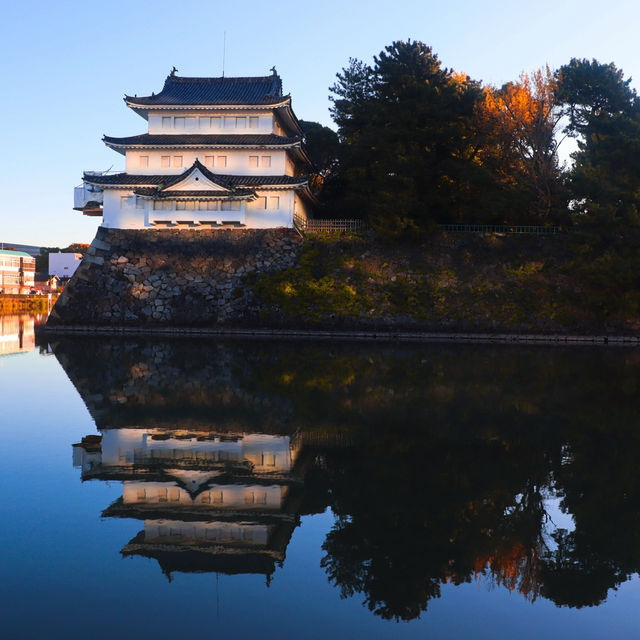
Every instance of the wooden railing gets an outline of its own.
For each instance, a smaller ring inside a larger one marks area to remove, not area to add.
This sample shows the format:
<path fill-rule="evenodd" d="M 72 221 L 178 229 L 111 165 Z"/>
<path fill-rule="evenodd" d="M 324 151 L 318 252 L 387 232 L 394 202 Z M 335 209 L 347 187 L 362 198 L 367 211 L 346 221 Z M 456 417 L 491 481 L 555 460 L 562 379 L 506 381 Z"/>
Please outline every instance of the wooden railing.
<path fill-rule="evenodd" d="M 562 233 L 561 227 L 557 226 L 531 225 L 505 225 L 457 224 L 439 224 L 438 228 L 443 231 L 451 233 L 477 233 L 475 234 L 490 233 L 521 234 L 555 234 Z"/>
<path fill-rule="evenodd" d="M 294 216 L 294 224 L 299 231 L 303 233 L 361 233 L 364 229 L 364 224 L 362 220 L 356 219 L 306 219 L 299 216 Z"/>

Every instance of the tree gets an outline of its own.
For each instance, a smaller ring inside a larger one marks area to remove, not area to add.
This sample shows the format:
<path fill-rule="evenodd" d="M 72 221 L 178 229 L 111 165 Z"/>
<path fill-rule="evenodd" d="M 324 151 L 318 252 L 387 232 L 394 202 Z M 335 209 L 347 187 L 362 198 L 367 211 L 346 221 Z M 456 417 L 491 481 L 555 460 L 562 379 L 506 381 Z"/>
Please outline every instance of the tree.
<path fill-rule="evenodd" d="M 474 159 L 474 132 L 472 126 L 475 105 L 480 95 L 480 86 L 463 74 L 457 74 L 443 67 L 431 48 L 420 41 L 395 42 L 375 57 L 373 68 L 352 58 L 348 67 L 338 74 L 338 82 L 331 88 L 332 112 L 342 144 L 340 168 L 344 197 L 343 206 L 354 214 L 368 219 L 376 230 L 392 236 L 424 230 L 434 223 L 462 219 L 473 209 L 474 190 L 481 182 L 482 167 Z"/>
<path fill-rule="evenodd" d="M 565 131 L 577 139 L 578 151 L 573 154 L 574 164 L 569 177 L 569 181 L 576 221 L 581 224 L 597 224 L 602 236 L 610 238 L 633 227 L 640 228 L 640 102 L 630 83 L 613 63 L 603 64 L 595 61 L 573 59 L 558 71 L 556 90 L 557 99 L 563 104 L 563 113 L 569 118 Z"/>
<path fill-rule="evenodd" d="M 556 101 L 556 79 L 548 66 L 529 75 L 523 72 L 517 82 L 506 83 L 500 90 L 486 86 L 477 110 L 479 132 L 483 133 L 484 141 L 479 152 L 480 160 L 490 168 L 500 190 L 507 193 L 506 203 L 509 210 L 510 222 L 518 221 L 538 224 L 558 220 L 566 207 L 557 152 L 559 143 L 556 135 L 561 114 Z"/>

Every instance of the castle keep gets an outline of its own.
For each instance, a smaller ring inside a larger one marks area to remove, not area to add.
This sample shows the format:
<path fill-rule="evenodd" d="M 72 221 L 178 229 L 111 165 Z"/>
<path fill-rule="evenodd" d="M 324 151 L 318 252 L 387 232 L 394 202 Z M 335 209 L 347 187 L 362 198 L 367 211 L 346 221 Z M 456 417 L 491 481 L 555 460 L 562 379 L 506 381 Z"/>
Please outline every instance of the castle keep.
<path fill-rule="evenodd" d="M 307 184 L 311 163 L 302 145 L 302 129 L 292 109 L 290 95 L 283 95 L 281 79 L 276 72 L 264 77 L 179 77 L 173 69 L 160 93 L 145 97 L 125 96 L 125 104 L 148 122 L 148 132 L 127 137 L 103 136 L 106 145 L 125 156 L 125 171 L 120 173 L 84 172 L 83 185 L 75 189 L 74 208 L 86 215 L 102 217 L 102 226 L 115 229 L 210 228 L 229 226 L 256 228 L 293 227 L 293 219 L 306 220 L 313 197 Z"/>

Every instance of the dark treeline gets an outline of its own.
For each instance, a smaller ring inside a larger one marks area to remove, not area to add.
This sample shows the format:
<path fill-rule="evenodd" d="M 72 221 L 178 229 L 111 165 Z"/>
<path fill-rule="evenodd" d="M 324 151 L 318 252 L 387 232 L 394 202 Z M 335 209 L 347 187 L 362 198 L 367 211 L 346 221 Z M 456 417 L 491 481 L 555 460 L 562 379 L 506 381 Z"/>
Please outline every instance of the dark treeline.
<path fill-rule="evenodd" d="M 307 123 L 306 141 L 320 174 L 315 178 L 325 218 L 363 218 L 372 230 L 389 240 L 408 239 L 420 241 L 442 223 L 557 225 L 580 234 L 571 238 L 576 257 L 572 270 L 592 297 L 602 290 L 602 300 L 592 300 L 593 306 L 634 314 L 640 311 L 640 279 L 640 101 L 623 72 L 612 63 L 603 64 L 595 60 L 573 59 L 555 71 L 547 68 L 523 75 L 499 88 L 484 85 L 462 73 L 445 68 L 430 47 L 419 41 L 396 42 L 385 48 L 370 64 L 354 59 L 338 75 L 330 96 L 337 134 L 314 123 Z M 558 147 L 570 137 L 577 145 L 569 163 L 559 162 Z"/>
<path fill-rule="evenodd" d="M 427 228 L 434 223 L 576 224 L 607 223 L 637 224 L 640 171 L 636 150 L 640 137 L 640 102 L 621 70 L 610 64 L 574 59 L 554 72 L 547 67 L 498 87 L 485 86 L 465 74 L 445 68 L 431 48 L 419 41 L 395 42 L 374 58 L 373 66 L 352 58 L 331 89 L 332 116 L 337 126 L 337 134 L 315 123 L 304 123 L 311 155 L 324 179 L 323 199 L 335 214 L 367 219 L 376 230 L 393 235 Z M 557 148 L 567 136 L 577 139 L 578 147 L 570 167 L 560 165 Z"/>

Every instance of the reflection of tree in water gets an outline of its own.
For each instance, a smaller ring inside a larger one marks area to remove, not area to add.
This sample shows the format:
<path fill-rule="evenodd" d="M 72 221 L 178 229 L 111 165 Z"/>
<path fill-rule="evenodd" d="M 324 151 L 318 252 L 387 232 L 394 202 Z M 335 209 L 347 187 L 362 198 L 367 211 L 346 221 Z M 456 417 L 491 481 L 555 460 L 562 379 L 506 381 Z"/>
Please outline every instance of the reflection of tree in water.
<path fill-rule="evenodd" d="M 480 577 L 533 600 L 542 596 L 561 606 L 591 606 L 603 602 L 609 592 L 640 569 L 640 438 L 637 429 L 637 391 L 640 387 L 640 358 L 635 351 L 494 347 L 330 345 L 261 343 L 161 344 L 146 342 L 137 347 L 114 341 L 60 344 L 55 351 L 99 422 L 114 426 L 189 419 L 194 424 L 240 424 L 250 430 L 298 432 L 321 443 L 330 435 L 344 446 L 319 449 L 323 465 L 312 468 L 313 512 L 331 506 L 337 519 L 324 544 L 323 568 L 344 596 L 360 595 L 373 612 L 385 618 L 408 620 L 420 615 L 445 584 L 463 584 Z M 554 530 L 544 509 L 546 496 L 560 497 L 562 510 L 574 517 L 575 531 Z"/>

